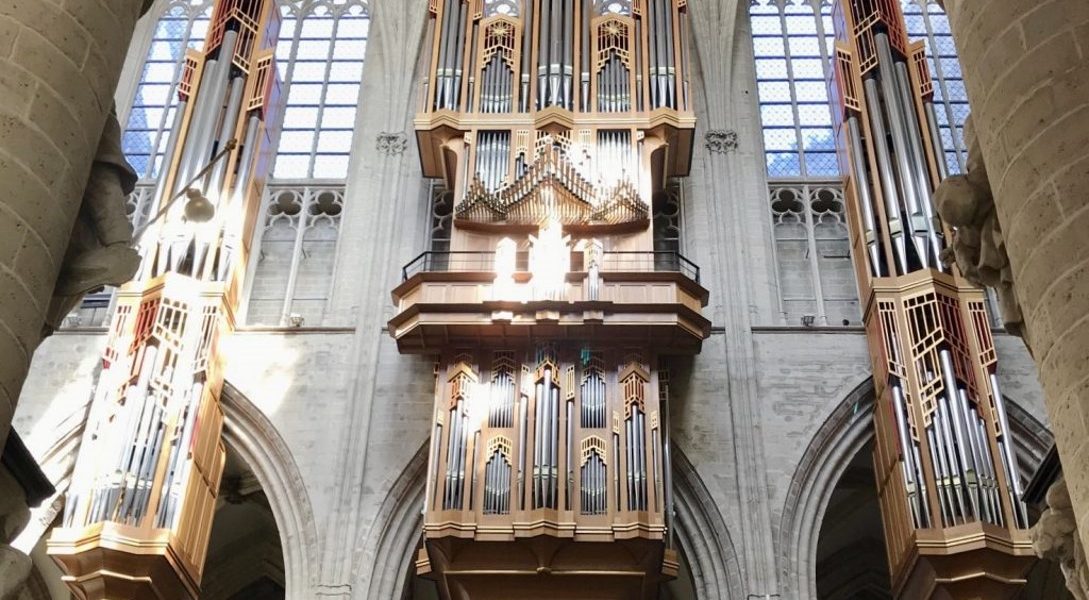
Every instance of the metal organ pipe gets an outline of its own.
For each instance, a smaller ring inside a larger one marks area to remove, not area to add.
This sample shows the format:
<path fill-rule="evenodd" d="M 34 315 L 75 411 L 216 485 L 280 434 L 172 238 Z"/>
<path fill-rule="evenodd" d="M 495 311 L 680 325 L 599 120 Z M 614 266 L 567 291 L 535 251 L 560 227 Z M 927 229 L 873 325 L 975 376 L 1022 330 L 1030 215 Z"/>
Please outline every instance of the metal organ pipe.
<path fill-rule="evenodd" d="M 905 109 L 902 105 L 894 70 L 893 61 L 887 35 L 879 32 L 876 36 L 877 51 L 880 58 L 878 69 L 885 110 L 890 129 L 896 163 L 896 172 L 907 214 L 905 222 L 920 261 L 924 267 L 930 266 L 929 241 L 916 187 L 916 180 L 912 175 L 907 138 L 908 134 L 904 124 Z"/>
<path fill-rule="evenodd" d="M 939 179 L 945 179 L 948 175 L 948 168 L 944 151 L 944 147 L 940 133 L 933 104 L 932 102 L 924 101 L 924 109 L 930 138 L 939 174 Z"/>
<path fill-rule="evenodd" d="M 885 276 L 882 260 L 873 205 L 861 141 L 861 132 L 857 117 L 852 114 L 847 120 L 850 151 L 853 173 L 858 182 L 855 187 L 858 191 L 864 231 L 865 240 L 869 254 L 871 273 L 879 278 Z"/>
<path fill-rule="evenodd" d="M 534 21 L 534 0 L 527 0 L 524 4 L 525 12 L 522 45 L 521 68 L 521 83 L 520 106 L 521 113 L 529 111 L 530 80 L 532 67 L 531 63 L 532 37 Z"/>
<path fill-rule="evenodd" d="M 591 62 L 590 58 L 592 50 L 591 38 L 592 10 L 592 0 L 579 0 L 578 4 L 582 6 L 582 22 L 580 26 L 582 34 L 581 59 L 581 83 L 580 106 L 581 110 L 586 111 L 590 110 L 590 76 Z"/>
<path fill-rule="evenodd" d="M 665 106 L 672 108 L 676 108 L 676 84 L 675 77 L 676 73 L 674 52 L 673 35 L 674 28 L 673 23 L 673 10 L 671 0 L 662 0 L 663 4 L 661 9 L 664 15 L 664 28 L 666 32 L 663 38 L 665 48 L 666 86 L 667 94 L 665 102 Z"/>
<path fill-rule="evenodd" d="M 921 489 L 916 484 L 919 478 L 914 466 L 912 450 L 914 444 L 909 435 L 905 419 L 905 407 L 901 388 L 897 383 L 891 386 L 894 403 L 894 409 L 900 442 L 901 450 L 903 454 L 903 472 L 905 484 L 908 490 L 910 507 L 912 511 L 916 527 L 925 527 L 926 515 L 921 503 Z"/>
<path fill-rule="evenodd" d="M 885 204 L 889 233 L 896 255 L 896 261 L 900 268 L 900 274 L 909 273 L 904 236 L 904 224 L 899 205 L 897 192 L 894 180 L 891 159 L 888 148 L 885 128 L 881 113 L 875 108 L 881 106 L 876 82 L 872 77 L 863 81 L 868 106 L 875 107 L 869 111 L 874 138 L 873 142 Z"/>
<path fill-rule="evenodd" d="M 963 415 L 955 408 L 958 401 L 958 389 L 955 378 L 952 361 L 948 350 L 941 350 L 939 354 L 945 388 L 945 392 L 939 398 L 939 408 L 943 415 L 943 420 L 947 421 L 947 429 L 953 437 L 958 467 L 957 471 L 963 492 L 971 506 L 973 517 L 979 518 L 979 500 L 972 492 L 968 475 L 969 467 L 969 459 L 967 451 L 967 444 L 966 421 L 962 422 Z"/>
<path fill-rule="evenodd" d="M 525 395 L 521 395 L 519 405 L 518 441 L 516 462 L 518 471 L 516 480 L 517 490 L 519 501 L 519 509 L 525 509 L 524 492 L 524 484 L 523 471 L 525 463 L 525 447 L 527 434 L 528 404 L 528 399 Z"/>
<path fill-rule="evenodd" d="M 1002 439 L 998 440 L 998 444 L 1005 470 L 1012 487 L 1010 491 L 1013 513 L 1019 525 L 1025 527 L 1028 522 L 1026 508 L 1020 500 L 1023 492 L 1017 466 L 1013 453 L 1007 414 L 1005 408 L 1004 401 L 996 374 L 989 372 L 989 378 L 999 425 L 1002 435 Z"/>
<path fill-rule="evenodd" d="M 574 3 L 567 1 L 562 2 L 564 18 L 562 80 L 562 106 L 568 109 L 573 109 L 574 79 L 573 43 L 574 25 Z"/>
<path fill-rule="evenodd" d="M 187 181 L 202 168 L 205 162 L 211 155 L 214 129 L 219 122 L 223 107 L 223 98 L 231 72 L 238 32 L 233 30 L 227 30 L 224 34 L 215 66 L 211 70 L 213 74 L 207 89 L 203 83 L 198 92 L 197 112 L 192 119 L 191 132 L 186 141 L 186 153 L 182 154 L 189 159 L 181 171 L 185 175 L 177 180 L 183 183 Z M 190 143 L 194 146 L 191 154 L 187 154 Z M 205 70 L 209 68 L 211 61 L 205 65 Z"/>
<path fill-rule="evenodd" d="M 929 175 L 925 160 L 920 131 L 912 109 L 914 105 L 907 65 L 901 61 L 895 62 L 896 79 L 900 93 L 903 110 L 902 115 L 905 122 L 912 171 L 919 200 L 925 219 L 925 231 L 934 259 L 932 263 L 937 270 L 944 271 L 945 267 L 938 258 L 942 248 L 939 231 L 935 231 L 936 220 L 931 198 Z"/>

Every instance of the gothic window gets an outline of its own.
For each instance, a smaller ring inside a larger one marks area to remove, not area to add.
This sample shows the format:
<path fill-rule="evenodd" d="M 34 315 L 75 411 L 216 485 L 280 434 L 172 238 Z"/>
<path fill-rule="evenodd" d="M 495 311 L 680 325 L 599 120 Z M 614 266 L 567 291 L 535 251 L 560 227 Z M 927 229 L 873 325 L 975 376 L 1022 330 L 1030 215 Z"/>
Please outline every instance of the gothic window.
<path fill-rule="evenodd" d="M 287 99 L 280 142 L 273 171 L 273 179 L 346 179 L 369 27 L 369 17 L 366 5 L 361 2 L 316 3 L 308 0 L 294 0 L 282 3 L 283 22 L 277 49 L 277 60 Z"/>
<path fill-rule="evenodd" d="M 336 251 L 345 196 L 344 188 L 352 145 L 369 25 L 367 5 L 359 0 L 331 3 L 308 0 L 281 0 L 282 25 L 276 56 L 286 102 L 279 144 L 264 200 L 264 226 L 255 233 L 256 252 L 249 271 L 251 275 L 246 320 L 248 324 L 288 326 L 318 325 L 323 322 L 327 301 L 331 294 Z"/>
<path fill-rule="evenodd" d="M 210 19 L 212 0 L 173 1 L 165 10 L 155 28 L 128 116 L 123 135 L 122 146 L 127 159 L 141 180 L 154 179 L 159 175 L 171 132 L 175 124 L 178 100 L 177 87 L 181 74 L 186 48 L 201 49 Z"/>
<path fill-rule="evenodd" d="M 828 51 L 834 41 L 830 14 L 831 4 L 817 0 L 756 0 L 750 8 L 758 92 L 764 137 L 765 160 L 769 177 L 836 177 L 840 174 L 836 157 L 829 100 L 825 80 L 825 67 L 828 63 Z"/>
<path fill-rule="evenodd" d="M 967 94 L 947 17 L 941 7 L 933 0 L 902 0 L 902 6 L 909 36 L 913 41 L 921 39 L 925 42 L 929 69 L 933 80 L 934 94 L 933 101 L 949 173 L 959 173 L 964 171 L 967 157 L 963 137 L 963 125 L 969 111 Z"/>
<path fill-rule="evenodd" d="M 835 150 L 830 104 L 826 84 L 826 70 L 834 38 L 829 0 L 755 0 L 750 9 L 757 82 L 769 191 L 769 200 L 779 280 L 781 315 L 787 325 L 841 326 L 860 322 L 857 288 L 851 261 L 840 171 Z"/>

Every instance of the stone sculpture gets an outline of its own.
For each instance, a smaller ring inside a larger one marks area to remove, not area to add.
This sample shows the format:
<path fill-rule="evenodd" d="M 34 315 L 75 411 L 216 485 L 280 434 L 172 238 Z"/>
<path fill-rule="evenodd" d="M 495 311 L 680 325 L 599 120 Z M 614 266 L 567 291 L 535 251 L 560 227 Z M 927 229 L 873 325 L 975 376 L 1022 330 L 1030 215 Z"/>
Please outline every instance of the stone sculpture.
<path fill-rule="evenodd" d="M 941 260 L 948 266 L 957 265 L 965 278 L 976 284 L 994 288 L 998 297 L 999 307 L 1006 331 L 1024 337 L 1023 318 L 1013 285 L 1013 277 L 1002 231 L 998 221 L 986 167 L 983 161 L 979 143 L 969 116 L 964 125 L 964 139 L 968 149 L 967 173 L 946 177 L 937 188 L 934 198 L 941 217 L 955 229 L 952 242 L 942 253 Z"/>
<path fill-rule="evenodd" d="M 1086 563 L 1084 548 L 1077 533 L 1074 513 L 1065 480 L 1059 479 L 1048 491 L 1046 497 L 1048 507 L 1042 514 L 1032 533 L 1033 548 L 1039 557 L 1057 561 L 1064 575 L 1068 589 L 1076 600 L 1089 600 L 1089 568 Z"/>
<path fill-rule="evenodd" d="M 78 216 L 66 253 L 60 274 L 54 288 L 52 300 L 45 320 L 43 338 L 59 327 L 65 316 L 79 304 L 85 294 L 101 290 L 106 285 L 118 286 L 128 281 L 137 270 L 140 260 L 139 254 L 131 247 L 133 230 L 126 214 L 126 198 L 134 189 L 137 176 L 125 159 L 121 146 L 121 131 L 115 112 L 111 110 L 92 167 Z"/>

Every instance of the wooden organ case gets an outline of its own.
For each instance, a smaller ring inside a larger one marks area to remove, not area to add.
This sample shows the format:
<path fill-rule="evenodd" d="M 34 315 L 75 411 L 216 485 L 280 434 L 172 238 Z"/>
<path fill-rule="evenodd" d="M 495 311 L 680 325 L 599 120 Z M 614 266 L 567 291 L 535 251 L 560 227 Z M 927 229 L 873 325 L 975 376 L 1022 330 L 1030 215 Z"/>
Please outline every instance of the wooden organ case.
<path fill-rule="evenodd" d="M 1005 407 L 996 373 L 997 362 L 984 291 L 966 282 L 954 268 L 943 266 L 941 258 L 952 233 L 936 216 L 931 195 L 947 168 L 923 42 L 908 42 L 899 0 L 837 0 L 833 9 L 836 38 L 833 75 L 829 83 L 838 135 L 837 142 L 848 206 L 852 252 L 865 313 L 876 392 L 874 461 L 894 598 L 1004 598 L 1017 593 L 1033 560 L 1026 511 Z"/>
<path fill-rule="evenodd" d="M 392 291 L 397 310 L 388 327 L 401 352 L 436 356 L 435 405 L 423 532 L 417 571 L 437 580 L 443 598 L 657 598 L 659 583 L 676 574 L 676 555 L 670 547 L 671 511 L 667 356 L 697 353 L 711 326 L 700 312 L 708 300 L 697 267 L 674 250 L 657 246 L 650 215 L 671 179 L 688 175 L 695 122 L 687 88 L 688 20 L 686 0 L 430 0 L 430 51 L 415 126 L 424 175 L 438 180 L 454 198 L 450 237 L 405 265 L 403 282 Z"/>
<path fill-rule="evenodd" d="M 72 592 L 80 599 L 160 598 L 173 600 L 198 597 L 225 456 L 221 436 L 223 417 L 219 402 L 224 377 L 219 341 L 232 330 L 263 186 L 277 139 L 282 103 L 274 53 L 281 20 L 274 0 L 217 0 L 202 52 L 187 50 L 175 118 L 163 160 L 153 208 L 163 213 L 138 238 L 143 261 L 136 278 L 119 289 L 109 337 L 71 487 L 67 491 L 62 523 L 48 541 L 48 552 L 59 565 Z M 184 196 L 204 203 L 205 217 L 196 222 L 188 204 L 169 202 Z"/>

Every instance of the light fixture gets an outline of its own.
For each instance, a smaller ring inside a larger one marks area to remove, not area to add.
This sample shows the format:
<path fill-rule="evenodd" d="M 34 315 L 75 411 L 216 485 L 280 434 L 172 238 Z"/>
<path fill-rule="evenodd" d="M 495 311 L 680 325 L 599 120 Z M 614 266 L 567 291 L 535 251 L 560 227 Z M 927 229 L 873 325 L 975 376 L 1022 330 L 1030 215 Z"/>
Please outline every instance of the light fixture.
<path fill-rule="evenodd" d="M 200 189 L 193 187 L 193 184 L 203 177 L 221 160 L 238 145 L 236 139 L 231 139 L 224 146 L 181 190 L 168 200 L 152 218 L 134 233 L 133 238 L 137 239 L 168 212 L 175 202 L 184 196 L 188 198 L 184 207 L 183 214 L 187 222 L 198 223 L 205 223 L 210 221 L 214 218 L 216 210 L 215 206 Z"/>
<path fill-rule="evenodd" d="M 203 192 L 196 188 L 188 188 L 185 192 L 188 199 L 184 208 L 184 216 L 188 222 L 203 223 L 210 221 L 215 216 L 215 207 L 209 199 L 205 196 Z"/>
<path fill-rule="evenodd" d="M 801 321 L 803 326 L 808 327 L 813 327 L 815 320 L 815 316 L 810 314 L 806 314 L 801 317 Z"/>

